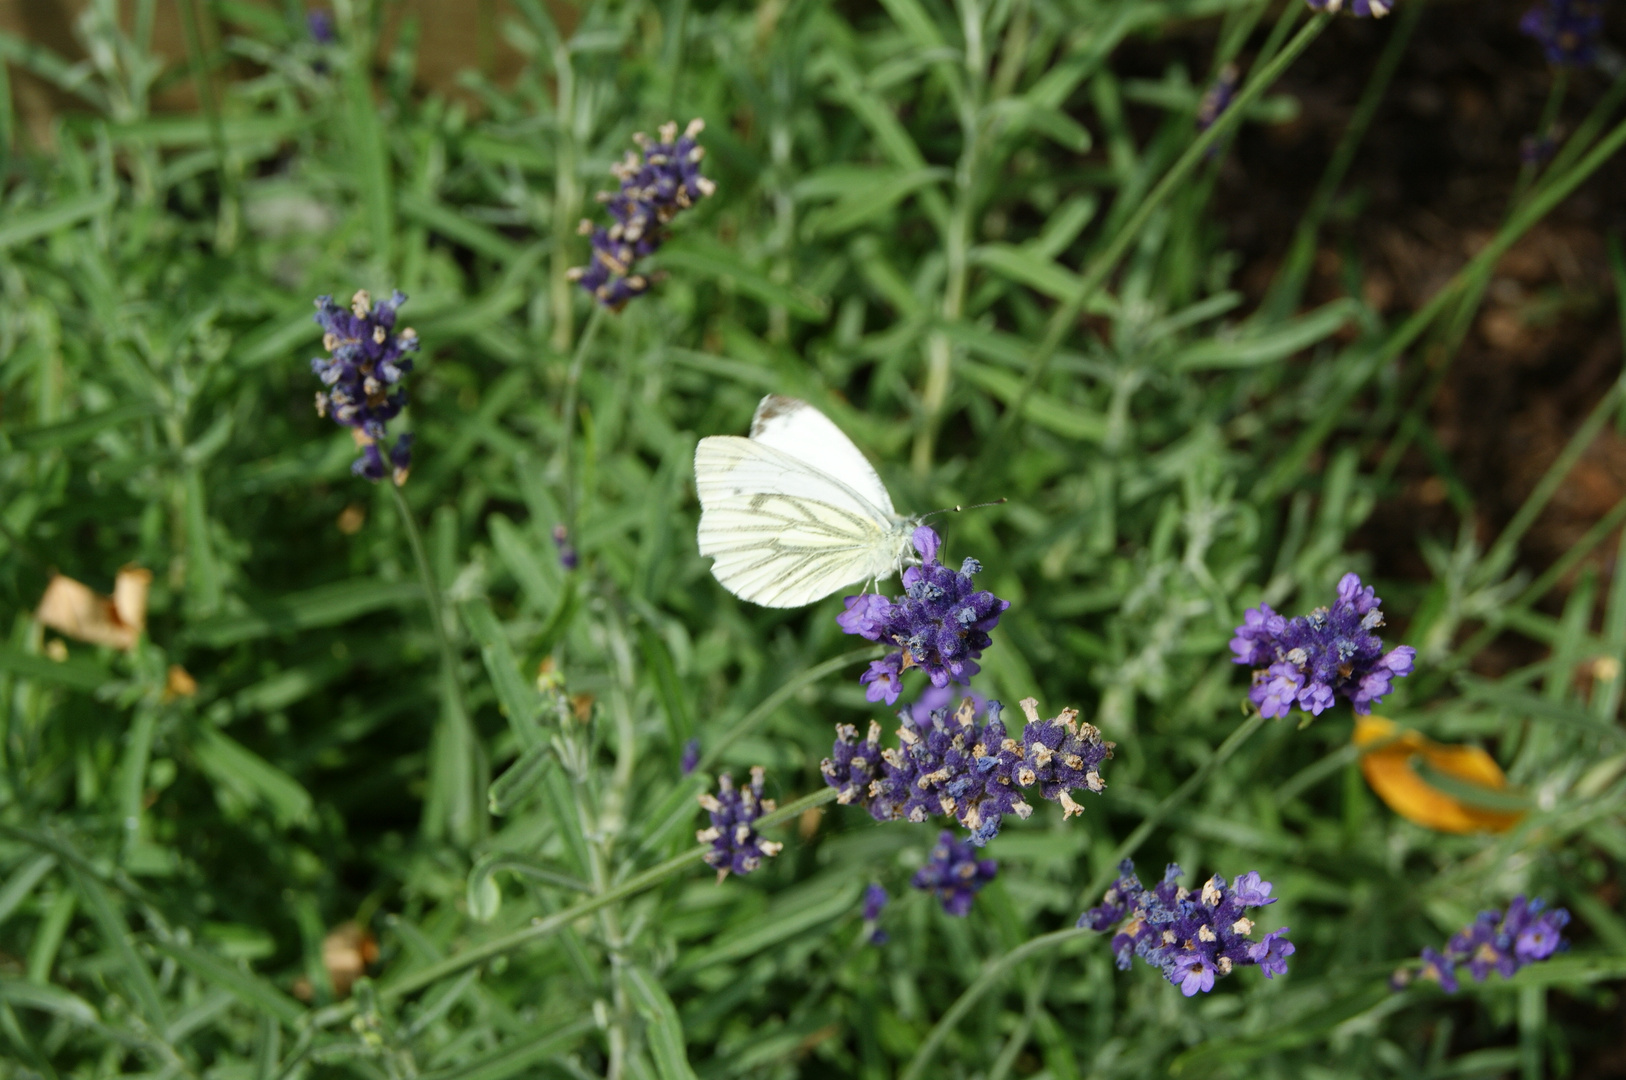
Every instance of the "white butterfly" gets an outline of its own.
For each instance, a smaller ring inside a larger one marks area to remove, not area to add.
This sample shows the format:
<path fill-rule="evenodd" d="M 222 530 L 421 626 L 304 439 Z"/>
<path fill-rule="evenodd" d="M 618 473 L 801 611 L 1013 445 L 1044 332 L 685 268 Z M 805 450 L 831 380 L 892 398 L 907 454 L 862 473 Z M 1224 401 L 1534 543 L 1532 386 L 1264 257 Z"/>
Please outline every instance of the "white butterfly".
<path fill-rule="evenodd" d="M 698 532 L 699 553 L 714 558 L 713 573 L 726 589 L 743 599 L 769 607 L 788 608 L 809 604 L 845 586 L 883 579 L 896 572 L 910 552 L 911 535 L 919 520 L 898 515 L 881 480 L 860 451 L 827 417 L 803 401 L 771 394 L 760 401 L 748 437 L 717 436 L 700 439 L 695 456 L 696 486 L 702 509 Z"/>

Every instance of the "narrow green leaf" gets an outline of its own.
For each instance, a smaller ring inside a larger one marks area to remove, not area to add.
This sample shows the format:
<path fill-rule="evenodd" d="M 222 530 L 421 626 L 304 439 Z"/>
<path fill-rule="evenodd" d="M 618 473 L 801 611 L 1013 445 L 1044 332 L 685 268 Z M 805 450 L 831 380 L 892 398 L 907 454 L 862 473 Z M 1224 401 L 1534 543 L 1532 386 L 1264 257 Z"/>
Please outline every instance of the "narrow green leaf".
<path fill-rule="evenodd" d="M 402 191 L 398 201 L 399 209 L 404 217 L 418 222 L 433 231 L 505 266 L 519 257 L 521 247 L 486 225 L 462 215 L 456 210 L 430 197 L 411 191 Z"/>
<path fill-rule="evenodd" d="M 269 807 L 280 826 L 308 823 L 312 817 L 314 805 L 311 796 L 296 780 L 211 725 L 205 725 L 200 730 L 192 749 L 199 766 L 216 782 L 250 803 L 263 803 Z"/>
<path fill-rule="evenodd" d="M 1181 371 L 1193 371 L 1257 367 L 1284 359 L 1325 339 L 1338 331 L 1360 311 L 1360 304 L 1351 298 L 1335 301 L 1271 330 L 1230 340 L 1216 338 L 1200 341 L 1184 349 L 1173 358 L 1172 366 Z"/>
<path fill-rule="evenodd" d="M 778 897 L 768 911 L 744 924 L 725 933 L 719 941 L 708 948 L 692 952 L 681 961 L 675 971 L 687 975 L 710 965 L 753 956 L 772 946 L 850 912 L 857 898 L 858 882 L 849 878 L 837 878 L 833 885 L 829 879 L 817 880 L 790 890 Z"/>
<path fill-rule="evenodd" d="M 363 615 L 384 609 L 418 605 L 424 601 L 421 586 L 411 582 L 384 582 L 363 579 L 343 582 L 257 603 L 252 611 L 215 617 L 192 624 L 180 635 L 186 644 L 221 647 L 277 634 L 341 624 Z"/>
<path fill-rule="evenodd" d="M 489 603 L 482 598 L 468 601 L 462 607 L 465 623 L 480 647 L 482 658 L 510 727 L 527 753 L 543 744 L 543 733 L 538 721 L 542 706 L 539 692 L 520 675 L 519 663 Z M 494 783 L 492 790 L 494 813 L 497 787 Z"/>
<path fill-rule="evenodd" d="M 71 227 L 111 207 L 115 199 L 111 190 L 96 193 L 64 200 L 40 209 L 7 214 L 4 222 L 0 224 L 0 252 L 10 248 Z"/>
<path fill-rule="evenodd" d="M 491 784 L 488 790 L 489 811 L 495 815 L 504 816 L 512 812 L 529 796 L 545 783 L 547 770 L 555 763 L 551 746 L 539 740 L 525 750 L 518 759 Z"/>
<path fill-rule="evenodd" d="M 31 452 L 69 447 L 88 441 L 103 431 L 136 419 L 157 415 L 160 411 L 155 404 L 144 402 L 135 402 L 106 409 L 92 415 L 49 425 L 15 431 L 6 436 L 13 449 L 20 452 Z"/>
<path fill-rule="evenodd" d="M 1560 723 L 1583 732 L 1626 744 L 1626 730 L 1597 717 L 1588 709 L 1575 705 L 1551 701 L 1538 695 L 1502 684 L 1465 676 L 1458 679 L 1459 687 L 1465 696 L 1502 711 Z"/>
<path fill-rule="evenodd" d="M 745 265 L 733 251 L 719 244 L 690 235 L 662 247 L 658 259 L 664 268 L 720 279 L 731 283 L 735 289 L 766 304 L 783 307 L 790 315 L 808 321 L 821 321 L 827 316 L 827 305 L 823 299 L 770 281 L 763 270 Z"/>
<path fill-rule="evenodd" d="M 683 1027 L 675 1005 L 660 983 L 641 967 L 630 966 L 623 969 L 625 981 L 636 1009 L 648 1024 L 647 1037 L 657 1073 L 662 1080 L 698 1080 L 688 1060 Z"/>
<path fill-rule="evenodd" d="M 95 691 L 110 681 L 111 675 L 106 669 L 91 661 L 75 659 L 56 661 L 47 657 L 30 654 L 6 645 L 0 645 L 0 669 L 30 680 L 58 685 L 78 690 Z"/>
<path fill-rule="evenodd" d="M 159 1031 L 164 1029 L 166 1021 L 157 985 L 152 973 L 136 952 L 130 930 L 105 886 L 90 874 L 68 864 L 65 869 L 87 911 L 97 926 L 105 942 L 119 959 L 117 970 L 122 971 L 126 985 L 147 1022 Z"/>
<path fill-rule="evenodd" d="M 941 167 L 930 167 L 913 170 L 871 170 L 871 180 L 832 206 L 813 211 L 807 215 L 804 225 L 805 234 L 810 238 L 837 236 L 883 216 L 916 191 L 952 178 L 952 171 Z"/>
<path fill-rule="evenodd" d="M 40 1010 L 86 1026 L 99 1022 L 99 1015 L 92 1005 L 75 995 L 52 984 L 38 984 L 11 977 L 0 977 L 0 1000 L 8 1004 Z"/>
<path fill-rule="evenodd" d="M 1108 428 L 1107 418 L 1084 407 L 1068 405 L 1043 392 L 1035 391 L 1029 394 L 1023 404 L 1023 418 L 1058 435 L 1093 443 L 1104 442 Z M 1022 379 L 1014 373 L 967 360 L 957 365 L 956 371 L 967 380 L 1009 404 L 1021 397 Z"/>
<path fill-rule="evenodd" d="M 569 1047 L 581 1036 L 595 1028 L 597 1024 L 590 1018 L 584 1018 L 550 1032 L 513 1040 L 496 1050 L 456 1066 L 421 1074 L 420 1080 L 503 1080 L 528 1070 L 540 1061 Z"/>
<path fill-rule="evenodd" d="M 3 925 L 17 907 L 56 864 L 55 857 L 47 853 L 42 853 L 29 860 L 13 871 L 0 888 L 0 925 Z"/>
<path fill-rule="evenodd" d="M 254 973 L 195 947 L 171 941 L 157 941 L 155 947 L 200 978 L 227 991 L 251 1008 L 292 1028 L 300 1024 L 308 1011 L 294 999 Z"/>

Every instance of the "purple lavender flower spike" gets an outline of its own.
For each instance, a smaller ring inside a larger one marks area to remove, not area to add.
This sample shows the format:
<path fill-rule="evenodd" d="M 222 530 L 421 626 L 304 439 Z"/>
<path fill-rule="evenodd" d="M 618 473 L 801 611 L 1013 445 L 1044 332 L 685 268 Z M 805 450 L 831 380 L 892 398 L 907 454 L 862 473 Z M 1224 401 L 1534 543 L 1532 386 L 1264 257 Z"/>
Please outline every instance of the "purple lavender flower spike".
<path fill-rule="evenodd" d="M 1603 26 L 1603 0 L 1544 0 L 1525 14 L 1519 24 L 1521 32 L 1541 45 L 1549 62 L 1560 67 L 1581 67 L 1591 64 L 1595 58 Z"/>
<path fill-rule="evenodd" d="M 570 541 L 567 527 L 563 524 L 556 524 L 552 531 L 552 538 L 556 546 L 560 566 L 567 571 L 575 570 L 579 564 L 579 555 Z"/>
<path fill-rule="evenodd" d="M 680 761 L 680 771 L 683 776 L 691 775 L 698 766 L 701 754 L 701 744 L 699 738 L 690 738 L 685 742 Z"/>
<path fill-rule="evenodd" d="M 330 12 L 320 9 L 316 9 L 309 12 L 307 16 L 307 30 L 312 40 L 319 45 L 332 45 L 336 39 L 333 17 Z"/>
<path fill-rule="evenodd" d="M 1528 964 L 1539 962 L 1568 947 L 1561 933 L 1571 918 L 1565 908 L 1546 910 L 1542 899 L 1528 901 L 1521 894 L 1511 902 L 1505 912 L 1493 909 L 1481 912 L 1471 924 L 1451 936 L 1443 952 L 1426 947 L 1421 953 L 1422 967 L 1415 975 L 1403 968 L 1395 973 L 1390 986 L 1401 990 L 1415 978 L 1438 982 L 1447 993 L 1455 993 L 1459 988 L 1458 970 L 1465 967 L 1473 981 L 1482 982 L 1494 971 L 1507 979 Z"/>
<path fill-rule="evenodd" d="M 1381 18 L 1391 11 L 1395 0 L 1348 0 L 1347 12 L 1356 18 Z M 1305 0 L 1311 10 L 1335 13 L 1346 10 L 1345 0 Z"/>
<path fill-rule="evenodd" d="M 1382 640 L 1373 632 L 1385 623 L 1379 601 L 1371 587 L 1362 585 L 1358 576 L 1349 572 L 1339 581 L 1335 605 L 1287 620 L 1264 604 L 1247 611 L 1230 644 L 1235 662 L 1255 668 L 1249 697 L 1265 718 L 1283 718 L 1295 707 L 1315 717 L 1342 699 L 1348 700 L 1355 712 L 1364 716 L 1391 691 L 1393 680 L 1412 673 L 1416 650 L 1403 644 L 1385 652 Z"/>
<path fill-rule="evenodd" d="M 1021 702 L 1027 721 L 1020 738 L 1012 737 L 1003 723 L 1001 703 L 989 700 L 979 709 L 976 697 L 966 696 L 954 713 L 939 708 L 920 723 L 912 708 L 900 711 L 899 746 L 880 749 L 880 726 L 872 721 L 866 740 L 860 744 L 856 727 L 838 724 L 831 754 L 820 766 L 826 782 L 838 792 L 837 800 L 845 805 L 864 801 L 874 819 L 922 822 L 936 815 L 951 815 L 970 831 L 969 842 L 980 847 L 997 834 L 1005 814 L 1030 817 L 1029 791 L 1062 805 L 1065 817 L 1083 811 L 1070 792 L 1081 789 L 1097 794 L 1106 787 L 1099 771 L 1114 749 L 1092 724 L 1078 722 L 1076 710 L 1066 709 L 1053 720 L 1040 719 L 1033 698 Z"/>
<path fill-rule="evenodd" d="M 317 297 L 315 321 L 324 329 L 323 346 L 329 355 L 311 359 L 311 368 L 326 388 L 316 394 L 316 413 L 350 429 L 363 455 L 351 466 L 354 474 L 376 482 L 391 474 L 397 487 L 405 483 L 410 470 L 413 435 L 402 434 L 389 446 L 387 426 L 407 404 L 403 381 L 414 365 L 408 354 L 418 349 L 417 333 L 409 327 L 396 331 L 397 310 L 407 297 L 398 291 L 375 305 L 365 290 L 356 292 L 347 311 L 328 296 Z M 384 451 L 387 447 L 389 463 L 386 467 Z"/>
<path fill-rule="evenodd" d="M 997 875 L 997 863 L 991 859 L 978 860 L 975 856 L 975 847 L 968 841 L 956 840 L 952 832 L 943 831 L 934 847 L 931 858 L 911 879 L 915 888 L 933 892 L 938 896 L 946 913 L 951 916 L 962 917 L 967 914 L 977 892 Z"/>
<path fill-rule="evenodd" d="M 697 841 L 711 844 L 712 850 L 703 855 L 704 861 L 718 871 L 719 884 L 730 872 L 742 875 L 752 872 L 760 866 L 763 859 L 778 854 L 783 844 L 761 838 L 753 825 L 759 817 L 775 809 L 775 801 L 762 798 L 764 771 L 761 767 L 752 767 L 750 784 L 742 788 L 735 788 L 730 773 L 719 776 L 717 796 L 706 793 L 699 796 L 697 801 L 709 812 L 711 827 L 696 832 Z"/>
<path fill-rule="evenodd" d="M 1295 952 L 1286 927 L 1269 933 L 1257 943 L 1249 938 L 1255 924 L 1243 912 L 1273 902 L 1270 883 L 1262 880 L 1257 872 L 1245 873 L 1229 888 L 1224 878 L 1215 874 L 1196 895 L 1179 886 L 1180 867 L 1170 864 L 1161 883 L 1148 890 L 1137 880 L 1131 860 L 1123 861 L 1118 878 L 1107 891 L 1101 904 L 1082 913 L 1077 926 L 1099 932 L 1117 927 L 1111 946 L 1120 970 L 1128 970 L 1133 955 L 1156 967 L 1188 997 L 1211 990 L 1216 982 L 1239 966 L 1256 965 L 1269 977 L 1287 972 L 1286 958 Z"/>
<path fill-rule="evenodd" d="M 936 560 L 942 541 L 930 527 L 920 526 L 913 533 L 913 543 L 922 560 L 920 566 L 911 566 L 901 575 L 906 595 L 893 600 L 869 594 L 846 597 L 846 610 L 836 619 L 844 632 L 897 646 L 899 650 L 873 662 L 860 679 L 869 701 L 894 704 L 902 692 L 902 672 L 919 667 L 939 690 L 953 682 L 965 686 L 980 669 L 976 661 L 991 642 L 989 634 L 1010 604 L 987 591 L 976 591 L 972 577 L 982 569 L 975 559 L 966 559 L 957 573 Z"/>
<path fill-rule="evenodd" d="M 878 921 L 890 898 L 884 888 L 880 884 L 872 883 L 866 889 L 862 911 L 862 916 L 864 927 L 864 940 L 867 944 L 879 946 L 886 943 L 888 935 L 878 928 Z"/>
<path fill-rule="evenodd" d="M 578 232 L 591 236 L 592 256 L 587 266 L 574 268 L 568 274 L 606 308 L 617 311 L 650 288 L 650 278 L 633 270 L 636 261 L 655 253 L 667 238 L 667 228 L 675 217 L 715 191 L 715 183 L 699 173 L 704 150 L 695 140 L 705 125 L 697 118 L 679 135 L 676 123 L 662 124 L 656 141 L 641 133 L 634 136 L 643 154 L 630 153 L 613 171 L 622 184 L 616 193 L 599 193 L 614 221 L 607 228 L 583 219 Z"/>

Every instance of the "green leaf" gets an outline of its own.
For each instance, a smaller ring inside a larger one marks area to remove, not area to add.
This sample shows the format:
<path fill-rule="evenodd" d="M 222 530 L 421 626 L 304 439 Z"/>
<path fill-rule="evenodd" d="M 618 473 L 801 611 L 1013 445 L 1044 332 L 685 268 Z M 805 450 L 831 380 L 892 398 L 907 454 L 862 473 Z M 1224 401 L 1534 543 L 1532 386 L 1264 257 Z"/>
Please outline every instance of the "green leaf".
<path fill-rule="evenodd" d="M 275 599 L 258 601 L 250 612 L 217 616 L 191 624 L 180 636 L 185 643 L 217 648 L 279 634 L 341 624 L 363 615 L 384 609 L 415 605 L 423 603 L 422 587 L 413 582 L 384 582 L 363 579 L 336 583 Z"/>
<path fill-rule="evenodd" d="M 58 662 L 47 657 L 30 654 L 6 645 L 0 645 L 0 669 L 33 681 L 58 685 L 80 690 L 96 691 L 111 680 L 111 672 L 91 661 L 72 658 Z"/>
<path fill-rule="evenodd" d="M 16 431 L 5 436 L 15 451 L 30 452 L 74 446 L 87 441 L 103 431 L 133 420 L 157 415 L 161 412 L 155 404 L 144 402 L 135 402 L 106 409 L 88 416 L 53 424 Z"/>
<path fill-rule="evenodd" d="M 67 229 L 111 207 L 115 197 L 110 190 L 57 202 L 41 209 L 21 212 L 8 212 L 0 226 L 0 251 Z"/>
<path fill-rule="evenodd" d="M 1105 440 L 1108 428 L 1107 418 L 1084 407 L 1068 405 L 1043 392 L 1033 391 L 1023 404 L 1022 418 L 1061 436 L 1098 444 Z M 966 380 L 1010 405 L 1019 397 L 1022 381 L 1016 374 L 965 359 L 955 368 Z"/>
<path fill-rule="evenodd" d="M 844 874 L 800 885 L 781 894 L 766 913 L 726 933 L 713 946 L 688 953 L 674 970 L 686 976 L 710 965 L 753 956 L 772 946 L 851 912 L 856 901 L 860 882 Z"/>
<path fill-rule="evenodd" d="M 43 1011 L 85 1025 L 94 1025 L 100 1020 L 97 1010 L 89 1003 L 69 992 L 49 983 L 40 984 L 9 977 L 0 977 L 0 1002 Z"/>
<path fill-rule="evenodd" d="M 4 924 L 22 901 L 32 892 L 34 888 L 56 865 L 55 856 L 43 852 L 11 872 L 4 885 L 0 885 L 0 925 Z"/>
<path fill-rule="evenodd" d="M 985 243 L 973 247 L 968 254 L 968 261 L 973 265 L 988 269 L 1013 282 L 1032 288 L 1051 299 L 1066 300 L 1077 294 L 1082 280 L 1079 275 L 1037 252 L 1019 246 L 1002 243 Z M 1092 313 L 1105 314 L 1116 309 L 1110 298 L 1098 290 L 1087 306 Z"/>
<path fill-rule="evenodd" d="M 811 239 L 837 236 L 883 216 L 916 191 L 952 178 L 952 171 L 941 167 L 928 167 L 914 170 L 877 169 L 865 171 L 870 173 L 869 179 L 832 206 L 808 213 L 804 223 L 804 232 Z"/>
<path fill-rule="evenodd" d="M 636 1009 L 648 1024 L 647 1038 L 658 1075 L 663 1080 L 698 1080 L 687 1058 L 686 1042 L 681 1021 L 674 1003 L 657 980 L 640 966 L 624 967 L 624 980 Z"/>
<path fill-rule="evenodd" d="M 302 1005 L 265 980 L 245 968 L 231 963 L 195 947 L 172 941 L 154 942 L 157 949 L 203 980 L 227 991 L 251 1008 L 291 1028 L 296 1027 L 306 1018 L 307 1011 Z"/>
<path fill-rule="evenodd" d="M 122 971 L 126 985 L 147 1022 L 159 1030 L 164 1028 L 166 1021 L 157 985 L 152 973 L 136 952 L 130 930 L 105 886 L 89 872 L 69 863 L 65 868 L 67 874 L 106 943 L 118 959 L 116 970 Z"/>
<path fill-rule="evenodd" d="M 1463 675 L 1458 680 L 1458 685 L 1464 695 L 1503 712 L 1556 722 L 1588 734 L 1599 736 L 1620 743 L 1626 743 L 1626 730 L 1599 718 L 1588 709 L 1575 705 L 1552 701 L 1535 694 L 1499 683 Z"/>
<path fill-rule="evenodd" d="M 808 321 L 822 321 L 827 315 L 827 305 L 823 299 L 770 281 L 762 269 L 745 265 L 735 252 L 717 243 L 690 235 L 663 247 L 657 257 L 663 268 L 727 281 L 738 291 L 769 305 L 783 307 L 791 316 Z"/>
<path fill-rule="evenodd" d="M 263 803 L 269 807 L 280 826 L 307 824 L 312 820 L 314 805 L 311 796 L 296 780 L 211 725 L 205 725 L 200 730 L 192 749 L 199 766 L 215 781 L 249 803 Z"/>
<path fill-rule="evenodd" d="M 1172 367 L 1182 371 L 1194 371 L 1256 367 L 1276 362 L 1303 350 L 1334 334 L 1359 313 L 1361 306 L 1356 300 L 1346 298 L 1331 303 L 1271 330 L 1246 335 L 1230 340 L 1214 338 L 1197 342 L 1183 349 L 1173 358 Z"/>
<path fill-rule="evenodd" d="M 507 266 L 519 257 L 521 247 L 487 226 L 461 214 L 433 198 L 410 191 L 403 191 L 399 197 L 398 206 L 403 216 L 426 226 L 433 231 L 497 262 Z"/>
<path fill-rule="evenodd" d="M 545 784 L 548 771 L 555 761 L 551 747 L 543 741 L 537 741 L 532 745 L 489 786 L 488 795 L 490 813 L 503 817 L 512 812 L 530 795 Z"/>
<path fill-rule="evenodd" d="M 515 1039 L 496 1050 L 455 1066 L 421 1074 L 419 1080 L 503 1080 L 529 1070 L 540 1061 L 569 1047 L 581 1036 L 595 1028 L 597 1024 L 590 1018 L 584 1018 L 550 1032 Z"/>
<path fill-rule="evenodd" d="M 542 706 L 540 694 L 520 674 L 518 661 L 488 602 L 483 599 L 473 599 L 462 605 L 463 616 L 470 632 L 479 644 L 483 661 L 511 729 L 527 752 L 543 745 L 543 733 L 538 721 Z M 497 786 L 493 785 L 493 801 Z"/>

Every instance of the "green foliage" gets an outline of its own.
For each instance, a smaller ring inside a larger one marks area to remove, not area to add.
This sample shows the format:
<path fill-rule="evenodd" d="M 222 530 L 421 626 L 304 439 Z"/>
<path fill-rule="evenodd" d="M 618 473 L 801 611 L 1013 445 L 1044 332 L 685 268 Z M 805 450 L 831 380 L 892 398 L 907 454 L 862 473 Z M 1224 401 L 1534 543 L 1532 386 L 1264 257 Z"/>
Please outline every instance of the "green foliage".
<path fill-rule="evenodd" d="M 1272 33 L 1259 0 L 888 0 L 884 5 L 601 2 L 560 27 L 540 0 L 518 0 L 502 32 L 528 59 L 511 89 L 468 75 L 459 101 L 413 92 L 414 30 L 374 63 L 383 5 L 341 3 L 338 46 L 307 42 L 294 4 L 196 3 L 189 70 L 166 73 L 148 51 L 152 4 L 96 0 L 80 23 L 89 61 L 0 37 L 0 54 L 72 93 L 89 110 L 60 122 L 53 151 L 9 158 L 0 230 L 0 599 L 0 1041 L 15 1076 L 401 1077 L 847 1075 L 1422 1077 L 1561 1070 L 1585 1036 L 1573 1009 L 1614 1001 L 1626 972 L 1626 922 L 1607 898 L 1626 887 L 1626 757 L 1621 747 L 1626 577 L 1583 573 L 1558 616 L 1536 606 L 1621 520 L 1617 511 L 1555 569 L 1519 567 L 1516 542 L 1621 400 L 1612 392 L 1501 539 L 1421 537 L 1433 580 L 1379 588 L 1420 666 L 1385 705 L 1390 716 L 1442 739 L 1484 741 L 1532 801 L 1525 821 L 1500 837 L 1442 837 L 1391 815 L 1360 780 L 1343 707 L 1309 726 L 1246 719 L 1226 640 L 1248 605 L 1310 609 L 1364 559 L 1349 542 L 1381 496 L 1434 375 L 1398 358 L 1422 339 L 1447 363 L 1497 255 L 1626 140 L 1603 107 L 1518 201 L 1503 232 L 1423 313 L 1393 328 L 1355 296 L 1300 312 L 1301 269 L 1285 269 L 1268 305 L 1246 315 L 1209 201 L 1224 124 L 1195 143 L 1193 112 L 1210 70 L 1129 85 L 1112 64 L 1125 40 L 1207 18 L 1220 28 L 1214 71 L 1250 41 L 1265 41 L 1230 123 L 1292 116 L 1268 83 L 1322 25 L 1288 3 Z M 1012 601 L 976 686 L 990 697 L 1080 708 L 1118 747 L 1105 794 L 1069 823 L 1048 804 L 990 844 L 1002 872 L 961 921 L 904 887 L 936 832 L 830 805 L 817 770 L 836 724 L 880 717 L 854 681 L 866 658 L 833 624 L 839 600 L 779 613 L 729 597 L 695 551 L 691 461 L 698 437 L 741 432 L 768 391 L 806 397 L 868 451 L 904 511 L 1008 499 L 940 522 L 951 558 L 979 557 L 987 586 Z M 1284 979 L 1243 972 L 1189 1001 L 1147 969 L 1116 973 L 1103 941 L 1065 930 L 1136 848 L 1144 868 L 1175 858 L 1193 874 L 1263 872 L 1299 948 Z M 425 350 L 410 383 L 418 464 L 401 500 L 350 475 L 351 441 L 311 410 L 312 297 L 401 287 Z M 717 193 L 685 217 L 655 263 L 670 276 L 618 315 L 597 315 L 564 273 L 586 256 L 576 225 L 636 130 L 700 115 Z M 1518 890 L 1544 894 L 1575 912 L 1573 953 L 1446 1001 L 1432 986 L 1389 992 L 1393 967 Z M 753 876 L 716 884 L 698 866 L 696 797 L 719 771 L 766 765 L 786 850 Z M 130 654 L 75 643 L 57 660 L 32 612 L 52 571 L 105 590 L 129 562 L 154 570 L 146 637 Z M 377 933 L 382 955 L 347 997 L 323 938 L 349 920 Z M 1503 632 L 1536 642 L 1545 657 L 1492 682 L 1466 672 Z M 885 948 L 862 945 L 858 896 L 871 879 L 893 890 Z M 152 115 L 155 85 L 196 79 L 202 116 Z M 581 568 L 562 569 L 551 537 L 565 524 Z M 705 753 L 694 777 L 677 768 L 691 736 Z M 171 664 L 197 679 L 196 695 L 174 693 Z"/>

